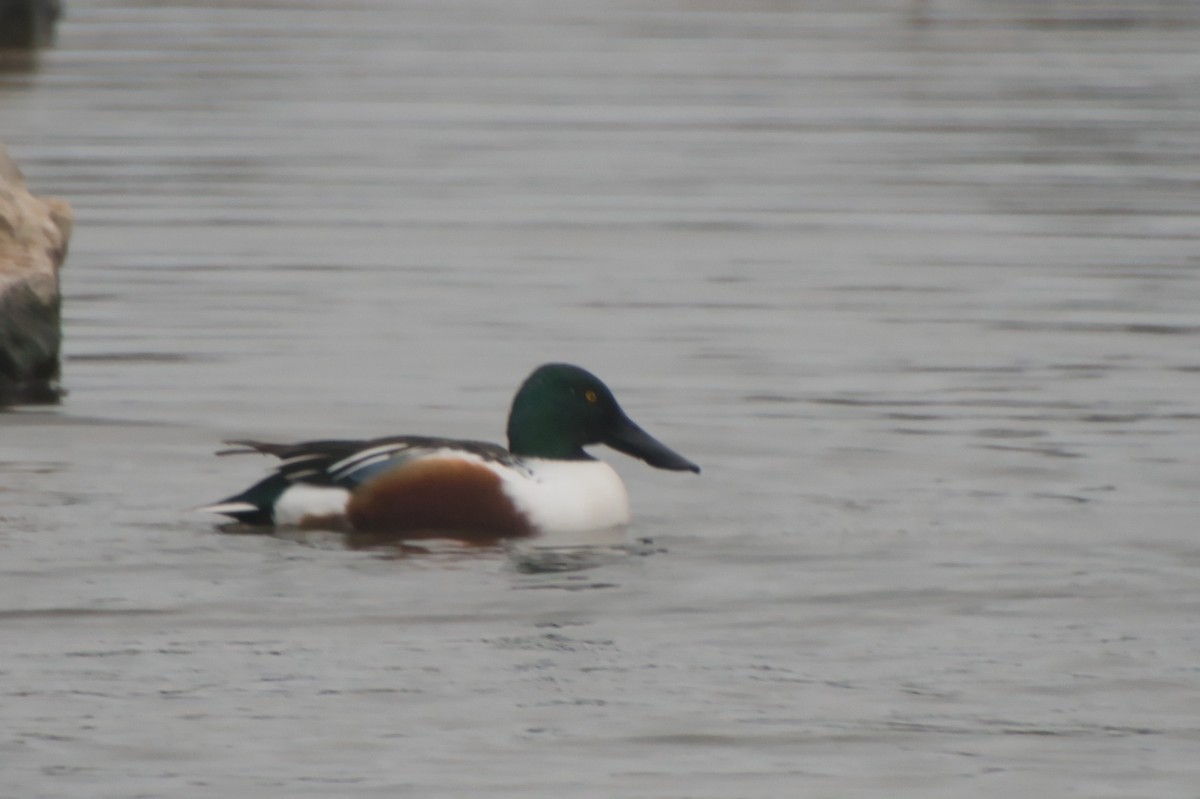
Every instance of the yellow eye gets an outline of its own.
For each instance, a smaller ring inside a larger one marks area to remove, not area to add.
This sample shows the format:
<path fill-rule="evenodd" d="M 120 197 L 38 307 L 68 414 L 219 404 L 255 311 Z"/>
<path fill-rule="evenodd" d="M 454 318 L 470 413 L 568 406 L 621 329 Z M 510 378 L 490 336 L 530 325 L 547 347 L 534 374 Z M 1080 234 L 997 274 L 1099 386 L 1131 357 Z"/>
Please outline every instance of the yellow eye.
<path fill-rule="evenodd" d="M 591 404 L 595 404 L 598 400 L 598 395 L 594 390 L 588 389 L 590 390 L 585 391 L 584 396 L 587 402 Z"/>

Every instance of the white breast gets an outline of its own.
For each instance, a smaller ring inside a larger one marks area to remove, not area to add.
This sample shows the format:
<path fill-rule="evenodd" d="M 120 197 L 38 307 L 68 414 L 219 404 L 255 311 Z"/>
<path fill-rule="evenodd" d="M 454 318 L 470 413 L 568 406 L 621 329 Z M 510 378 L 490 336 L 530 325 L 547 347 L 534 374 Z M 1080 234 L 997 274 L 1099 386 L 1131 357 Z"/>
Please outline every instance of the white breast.
<path fill-rule="evenodd" d="M 628 497 L 620 476 L 604 461 L 569 461 L 530 459 L 525 461 L 530 473 L 524 474 L 509 469 L 497 470 L 502 476 L 504 490 L 520 511 L 525 513 L 535 528 L 542 531 L 577 532 L 606 529 L 628 524 L 630 517 Z"/>

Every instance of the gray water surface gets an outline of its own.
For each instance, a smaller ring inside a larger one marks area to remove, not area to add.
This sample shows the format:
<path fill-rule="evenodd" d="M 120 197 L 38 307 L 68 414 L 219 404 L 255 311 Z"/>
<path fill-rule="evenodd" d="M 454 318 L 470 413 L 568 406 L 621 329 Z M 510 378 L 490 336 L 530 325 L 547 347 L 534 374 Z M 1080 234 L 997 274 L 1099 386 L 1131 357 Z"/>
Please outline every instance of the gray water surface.
<path fill-rule="evenodd" d="M 76 0 L 35 70 L 0 75 L 0 135 L 38 192 L 71 200 L 78 219 L 66 272 L 65 403 L 0 414 L 0 797 L 834 797 L 1200 797 L 1200 80 L 1200 16 L 1191 2 L 721 2 L 125 2 Z M 222 439 L 440 434 L 499 440 L 513 389 L 543 360 L 575 361 L 605 377 L 634 419 L 705 469 L 700 477 L 659 472 L 601 450 L 627 480 L 636 516 L 629 543 L 566 571 L 532 572 L 500 549 L 415 556 L 345 550 L 335 540 L 226 535 L 188 508 L 229 495 L 264 472 L 266 460 L 212 458 Z"/>

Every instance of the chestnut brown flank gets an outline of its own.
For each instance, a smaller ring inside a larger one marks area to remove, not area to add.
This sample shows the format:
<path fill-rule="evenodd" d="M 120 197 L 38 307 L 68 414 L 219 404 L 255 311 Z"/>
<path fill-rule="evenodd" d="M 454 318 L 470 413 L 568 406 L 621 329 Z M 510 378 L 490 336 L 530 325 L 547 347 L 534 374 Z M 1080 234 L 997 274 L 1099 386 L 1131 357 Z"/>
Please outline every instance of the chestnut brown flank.
<path fill-rule="evenodd" d="M 368 534 L 373 544 L 391 540 L 429 538 L 452 538 L 475 543 L 488 543 L 501 538 L 528 535 L 533 531 L 528 519 L 515 508 L 502 489 L 500 477 L 486 466 L 457 459 L 431 458 L 417 461 L 384 474 L 355 491 L 347 505 L 347 515 L 355 531 Z"/>

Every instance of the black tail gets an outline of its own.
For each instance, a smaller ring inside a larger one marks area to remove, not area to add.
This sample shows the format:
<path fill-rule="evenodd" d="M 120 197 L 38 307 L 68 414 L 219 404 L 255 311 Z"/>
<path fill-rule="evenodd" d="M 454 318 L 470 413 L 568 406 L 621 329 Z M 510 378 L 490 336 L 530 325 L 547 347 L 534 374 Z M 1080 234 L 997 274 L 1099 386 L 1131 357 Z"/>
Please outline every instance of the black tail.
<path fill-rule="evenodd" d="M 258 526 L 270 526 L 274 524 L 273 510 L 276 502 L 282 493 L 293 484 L 283 474 L 276 472 L 269 475 L 243 492 L 213 504 L 199 508 L 198 510 L 219 513 L 230 517 L 243 524 Z"/>

